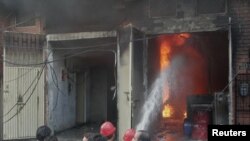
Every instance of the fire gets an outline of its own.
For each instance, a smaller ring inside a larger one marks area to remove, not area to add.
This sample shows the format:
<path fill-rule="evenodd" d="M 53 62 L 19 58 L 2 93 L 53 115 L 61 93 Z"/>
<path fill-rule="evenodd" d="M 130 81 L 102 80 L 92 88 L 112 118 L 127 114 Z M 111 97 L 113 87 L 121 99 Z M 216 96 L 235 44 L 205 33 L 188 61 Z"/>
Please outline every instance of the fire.
<path fill-rule="evenodd" d="M 170 67 L 171 57 L 176 54 L 176 52 L 182 48 L 180 47 L 184 47 L 185 43 L 186 43 L 188 38 L 190 38 L 191 35 L 187 33 L 181 33 L 179 34 L 169 35 L 165 35 L 158 38 L 158 42 L 160 47 L 160 70 L 162 71 Z M 164 85 L 162 96 L 162 102 L 164 103 L 169 99 L 170 95 L 170 85 L 168 81 L 166 81 Z M 173 107 L 168 104 L 163 106 L 165 107 L 164 108 L 162 112 L 162 117 L 165 118 L 171 117 L 171 116 L 173 113 Z"/>
<path fill-rule="evenodd" d="M 165 41 L 161 43 L 160 52 L 160 66 L 161 70 L 162 70 L 169 66 L 170 61 L 169 59 L 170 51 L 170 47 L 168 43 L 168 42 Z"/>
<path fill-rule="evenodd" d="M 170 61 L 170 57 L 172 53 L 173 55 L 173 50 L 172 52 L 173 47 L 178 46 L 180 46 L 184 44 L 188 38 L 190 38 L 191 35 L 187 33 L 180 33 L 182 34 L 177 34 L 173 36 L 163 36 L 159 38 L 160 48 L 160 69 L 163 70 L 168 67 L 169 67 Z"/>
<path fill-rule="evenodd" d="M 186 33 L 182 33 L 178 35 L 180 36 L 178 37 L 187 38 L 185 39 L 190 38 L 190 34 Z"/>
<path fill-rule="evenodd" d="M 181 46 L 185 44 L 187 39 L 190 38 L 190 34 L 186 33 L 180 33 L 182 34 L 177 34 L 174 36 L 173 37 L 173 44 L 176 46 Z"/>
<path fill-rule="evenodd" d="M 173 107 L 168 104 L 167 104 L 163 106 L 165 107 L 164 108 L 162 112 L 162 117 L 164 118 L 168 118 L 172 116 L 173 112 Z"/>
<path fill-rule="evenodd" d="M 184 114 L 184 118 L 187 118 L 187 112 L 184 112 L 183 116 Z"/>
<path fill-rule="evenodd" d="M 163 40 L 160 45 L 160 69 L 163 70 L 165 69 L 169 66 L 170 60 L 169 58 L 170 54 L 171 49 L 170 51 L 171 46 L 170 46 L 168 41 L 167 40 Z M 163 90 L 163 97 L 162 95 L 163 99 L 162 98 L 163 102 L 163 103 L 168 100 L 169 96 L 169 89 L 168 84 L 165 84 L 165 86 Z"/>

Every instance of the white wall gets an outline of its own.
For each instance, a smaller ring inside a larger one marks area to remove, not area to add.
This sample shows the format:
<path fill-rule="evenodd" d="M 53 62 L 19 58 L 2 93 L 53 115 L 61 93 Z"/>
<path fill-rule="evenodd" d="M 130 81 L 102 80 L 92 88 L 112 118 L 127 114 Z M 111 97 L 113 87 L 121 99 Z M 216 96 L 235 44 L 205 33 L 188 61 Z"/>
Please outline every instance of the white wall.
<path fill-rule="evenodd" d="M 53 68 L 52 70 L 49 66 L 47 70 L 48 90 L 48 123 L 51 128 L 55 131 L 61 131 L 63 130 L 74 126 L 76 122 L 76 91 L 75 87 L 76 79 L 74 74 L 69 74 L 68 72 L 69 79 L 66 78 L 63 82 L 62 77 L 62 69 L 66 70 L 63 60 L 52 62 L 51 65 L 54 69 L 57 76 L 59 91 L 58 89 L 55 85 L 53 81 L 51 71 L 53 74 Z M 50 60 L 54 59 L 61 58 L 60 53 L 55 53 L 48 59 Z M 69 93 L 69 85 L 71 85 L 71 90 Z M 55 77 L 54 76 L 54 81 L 56 81 Z"/>

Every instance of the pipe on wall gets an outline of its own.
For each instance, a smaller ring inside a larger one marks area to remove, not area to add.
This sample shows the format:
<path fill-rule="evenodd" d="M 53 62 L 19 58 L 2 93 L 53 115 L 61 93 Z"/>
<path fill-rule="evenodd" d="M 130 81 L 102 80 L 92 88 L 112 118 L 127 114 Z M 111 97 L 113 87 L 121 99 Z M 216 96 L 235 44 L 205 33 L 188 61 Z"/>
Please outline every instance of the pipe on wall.
<path fill-rule="evenodd" d="M 231 33 L 232 35 L 231 28 L 231 17 L 229 17 L 229 31 L 228 35 L 229 43 L 229 47 L 228 51 L 229 55 L 229 84 L 230 82 L 229 87 L 229 100 L 228 98 L 229 102 L 228 100 L 229 104 L 229 124 L 233 124 L 234 122 L 234 109 L 233 104 L 234 106 L 233 99 L 233 75 L 232 77 L 233 73 L 232 58 L 232 40 Z"/>

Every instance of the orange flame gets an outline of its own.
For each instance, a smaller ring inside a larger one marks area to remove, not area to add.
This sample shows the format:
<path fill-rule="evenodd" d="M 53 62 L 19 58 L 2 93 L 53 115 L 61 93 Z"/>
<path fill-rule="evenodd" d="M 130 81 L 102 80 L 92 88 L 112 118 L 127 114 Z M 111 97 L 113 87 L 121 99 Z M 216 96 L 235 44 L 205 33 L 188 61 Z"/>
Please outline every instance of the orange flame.
<path fill-rule="evenodd" d="M 172 116 L 173 112 L 173 107 L 168 104 L 167 104 L 163 106 L 165 107 L 164 108 L 162 112 L 162 117 L 164 118 L 168 118 Z"/>
<path fill-rule="evenodd" d="M 161 36 L 158 41 L 159 41 L 160 49 L 160 70 L 163 71 L 163 70 L 168 68 L 170 64 L 171 55 L 176 53 L 176 48 L 174 47 L 182 47 L 186 42 L 188 38 L 190 38 L 191 35 L 187 33 L 180 33 L 182 34 L 167 35 Z M 164 84 L 162 99 L 163 103 L 164 103 L 169 99 L 170 89 L 168 82 L 164 82 L 167 84 Z M 174 109 L 169 105 L 164 105 L 164 108 L 162 112 L 162 116 L 165 118 L 169 117 L 171 116 L 173 112 L 171 109 Z"/>
<path fill-rule="evenodd" d="M 170 46 L 168 41 L 167 40 L 163 40 L 160 45 L 160 67 L 161 71 L 165 69 L 169 66 L 170 61 L 169 57 L 170 59 L 169 55 L 170 57 L 170 53 L 171 49 L 170 51 L 171 46 Z M 163 97 L 162 95 L 163 99 L 162 98 L 163 102 L 164 103 L 166 102 L 169 97 L 169 89 L 168 84 L 165 84 L 165 86 L 163 90 Z"/>
<path fill-rule="evenodd" d="M 175 43 L 172 43 L 176 46 L 181 46 L 185 44 L 187 39 L 190 38 L 190 34 L 186 33 L 180 33 L 182 34 L 178 34 L 173 37 L 173 42 Z"/>
<path fill-rule="evenodd" d="M 184 119 L 187 118 L 187 112 L 185 111 L 183 115 L 184 115 Z"/>
<path fill-rule="evenodd" d="M 167 41 L 165 41 L 161 43 L 160 50 L 160 66 L 161 70 L 162 70 L 169 66 L 170 61 L 169 60 L 170 50 L 170 46 Z"/>
<path fill-rule="evenodd" d="M 180 34 L 176 34 L 173 36 L 161 36 L 159 41 L 160 43 L 160 69 L 162 70 L 168 67 L 170 63 L 170 55 L 173 54 L 173 47 L 177 46 L 181 46 L 184 45 L 184 44 L 188 38 L 190 38 L 191 35 L 187 33 L 182 33 Z"/>

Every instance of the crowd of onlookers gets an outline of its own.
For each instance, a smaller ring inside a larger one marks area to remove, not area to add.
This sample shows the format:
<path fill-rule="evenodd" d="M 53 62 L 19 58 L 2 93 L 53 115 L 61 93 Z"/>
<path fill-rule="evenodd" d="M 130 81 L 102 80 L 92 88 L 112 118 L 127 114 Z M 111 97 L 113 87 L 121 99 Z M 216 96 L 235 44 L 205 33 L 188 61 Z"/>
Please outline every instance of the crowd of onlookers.
<path fill-rule="evenodd" d="M 99 133 L 89 132 L 83 134 L 83 138 L 82 141 L 115 141 L 116 139 L 116 128 L 111 122 L 107 121 L 103 123 L 100 128 L 100 132 Z M 151 141 L 151 139 L 149 133 L 143 130 L 137 131 L 131 128 L 132 129 L 127 129 L 123 136 L 123 141 Z M 52 131 L 51 130 L 48 126 L 44 125 L 45 126 L 41 126 L 37 129 L 36 136 L 37 140 L 42 141 L 58 141 L 57 137 L 53 135 L 51 135 Z"/>

